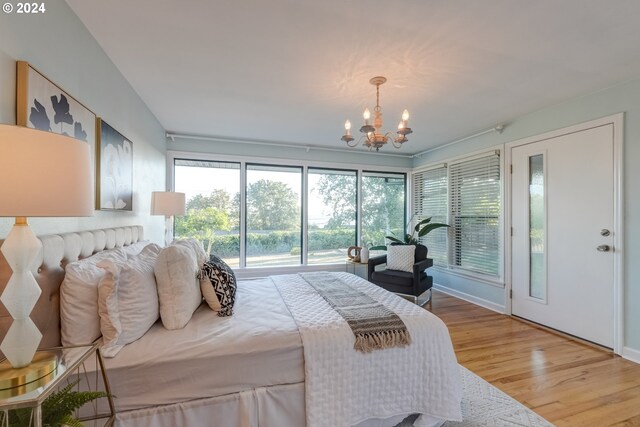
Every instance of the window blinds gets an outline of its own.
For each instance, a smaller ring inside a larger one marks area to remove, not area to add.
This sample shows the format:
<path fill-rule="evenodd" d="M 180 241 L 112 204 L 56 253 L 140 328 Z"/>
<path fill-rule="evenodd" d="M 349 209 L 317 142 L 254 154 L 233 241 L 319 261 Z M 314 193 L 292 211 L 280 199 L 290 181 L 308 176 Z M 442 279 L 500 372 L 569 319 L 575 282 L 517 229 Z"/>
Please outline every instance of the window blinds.
<path fill-rule="evenodd" d="M 494 276 L 500 276 L 499 268 L 500 246 L 500 165 L 499 152 L 497 152 L 450 165 L 450 206 L 452 233 L 451 259 L 450 264 L 454 266 Z"/>
<path fill-rule="evenodd" d="M 413 176 L 413 207 L 412 212 L 415 213 L 414 224 L 417 220 L 425 218 L 432 217 L 432 222 L 447 223 L 448 219 L 447 197 L 448 193 L 447 172 L 446 165 L 440 167 L 416 173 Z M 434 260 L 434 265 L 446 266 L 448 264 L 447 249 L 447 228 L 441 228 L 433 231 L 421 239 L 421 243 L 428 247 L 428 256 Z"/>

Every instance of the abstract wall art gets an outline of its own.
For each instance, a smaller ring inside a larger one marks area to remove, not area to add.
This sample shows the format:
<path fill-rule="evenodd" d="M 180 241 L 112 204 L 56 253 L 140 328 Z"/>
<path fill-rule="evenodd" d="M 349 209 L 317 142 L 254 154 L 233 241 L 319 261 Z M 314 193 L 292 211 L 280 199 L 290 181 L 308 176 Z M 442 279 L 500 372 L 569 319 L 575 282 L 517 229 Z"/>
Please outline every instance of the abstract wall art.
<path fill-rule="evenodd" d="M 91 153 L 95 153 L 96 141 L 96 115 L 82 104 L 38 71 L 25 61 L 17 61 L 17 74 L 16 125 L 47 131 L 68 136 L 85 141 L 91 145 Z M 95 154 L 92 154 L 92 168 L 95 172 Z"/>
<path fill-rule="evenodd" d="M 133 193 L 133 143 L 104 121 L 98 117 L 97 121 L 98 137 L 98 149 L 97 172 L 98 176 L 96 190 L 97 209 L 104 210 L 132 211 Z"/>

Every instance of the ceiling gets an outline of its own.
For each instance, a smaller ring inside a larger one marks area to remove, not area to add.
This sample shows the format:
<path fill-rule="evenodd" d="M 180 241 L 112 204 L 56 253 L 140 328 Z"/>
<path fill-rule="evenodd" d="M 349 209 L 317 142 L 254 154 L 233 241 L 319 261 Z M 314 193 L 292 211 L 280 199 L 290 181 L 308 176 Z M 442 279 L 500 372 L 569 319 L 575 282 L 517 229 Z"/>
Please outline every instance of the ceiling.
<path fill-rule="evenodd" d="M 413 133 L 400 152 L 388 147 L 383 150 L 413 154 L 488 129 L 527 113 L 640 76 L 640 2 L 636 0 L 482 0 L 216 0 L 164 1 L 152 0 L 66 1 L 168 132 L 341 148 L 344 119 L 351 119 L 355 134 L 361 125 L 363 108 L 375 106 L 375 88 L 368 79 L 379 74 L 389 79 L 380 89 L 386 131 L 394 131 L 404 107 L 410 110 Z"/>

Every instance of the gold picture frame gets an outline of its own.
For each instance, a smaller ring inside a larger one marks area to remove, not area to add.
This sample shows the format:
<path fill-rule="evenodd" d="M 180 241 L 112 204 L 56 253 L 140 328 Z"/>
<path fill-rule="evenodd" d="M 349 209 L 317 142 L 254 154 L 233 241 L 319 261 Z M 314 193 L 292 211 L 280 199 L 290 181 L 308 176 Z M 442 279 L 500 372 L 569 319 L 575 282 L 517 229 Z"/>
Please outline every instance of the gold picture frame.
<path fill-rule="evenodd" d="M 95 171 L 96 161 L 95 157 L 96 143 L 96 114 L 39 71 L 25 61 L 16 61 L 16 125 L 23 126 L 69 136 L 84 141 L 91 145 L 91 154 L 92 170 Z"/>

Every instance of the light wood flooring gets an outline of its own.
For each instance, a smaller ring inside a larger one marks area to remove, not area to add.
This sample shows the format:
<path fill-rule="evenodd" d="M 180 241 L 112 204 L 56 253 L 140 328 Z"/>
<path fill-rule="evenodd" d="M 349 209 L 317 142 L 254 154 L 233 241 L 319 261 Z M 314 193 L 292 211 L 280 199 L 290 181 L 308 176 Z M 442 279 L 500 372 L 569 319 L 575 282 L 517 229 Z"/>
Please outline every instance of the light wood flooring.
<path fill-rule="evenodd" d="M 533 410 L 557 426 L 596 427 L 615 426 L 619 427 L 640 426 L 640 365 L 626 360 L 603 349 L 577 341 L 441 293 L 434 292 L 431 306 L 425 306 L 443 320 L 448 326 L 459 363 Z"/>

